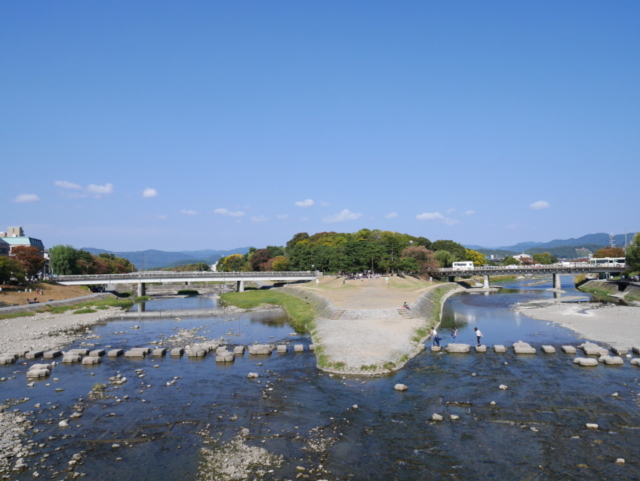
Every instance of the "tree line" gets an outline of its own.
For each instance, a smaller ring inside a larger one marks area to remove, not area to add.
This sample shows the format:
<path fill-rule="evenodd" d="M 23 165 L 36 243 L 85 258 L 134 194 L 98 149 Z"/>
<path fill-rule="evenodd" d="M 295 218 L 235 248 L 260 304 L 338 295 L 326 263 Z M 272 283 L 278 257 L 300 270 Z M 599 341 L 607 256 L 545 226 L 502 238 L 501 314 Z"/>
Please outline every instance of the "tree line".
<path fill-rule="evenodd" d="M 23 284 L 28 280 L 36 276 L 40 273 L 46 262 L 46 260 L 41 252 L 37 247 L 31 246 L 16 246 L 12 248 L 10 256 L 0 256 L 0 284 L 9 284 L 14 278 L 18 283 Z"/>
<path fill-rule="evenodd" d="M 484 255 L 476 251 L 469 249 L 451 240 L 438 240 L 432 243 L 428 238 L 388 231 L 363 229 L 353 233 L 322 232 L 311 235 L 305 232 L 297 233 L 283 246 L 268 246 L 262 249 L 251 248 L 246 254 L 236 254 L 221 258 L 218 262 L 217 269 L 223 272 L 246 271 L 301 271 L 318 270 L 326 272 L 362 272 L 371 270 L 375 272 L 397 272 L 425 273 L 433 268 L 450 266 L 454 261 L 469 260 L 478 266 L 485 263 Z"/>
<path fill-rule="evenodd" d="M 59 275 L 101 274 L 108 274 L 129 273 L 137 270 L 134 265 L 128 260 L 109 253 L 102 253 L 96 256 L 86 251 L 80 249 L 76 249 L 68 245 L 55 245 L 50 250 L 50 267 L 53 273 Z"/>

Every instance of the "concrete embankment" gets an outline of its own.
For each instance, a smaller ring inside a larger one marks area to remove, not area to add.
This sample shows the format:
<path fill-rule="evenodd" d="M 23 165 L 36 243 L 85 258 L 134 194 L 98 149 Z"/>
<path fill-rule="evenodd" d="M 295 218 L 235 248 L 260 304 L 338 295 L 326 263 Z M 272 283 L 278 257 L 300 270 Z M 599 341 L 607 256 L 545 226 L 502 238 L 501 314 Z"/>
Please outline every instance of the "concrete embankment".
<path fill-rule="evenodd" d="M 320 294 L 304 288 L 286 287 L 283 291 L 303 299 L 313 305 L 318 313 L 315 327 L 311 333 L 316 349 L 318 367 L 324 371 L 341 374 L 376 375 L 400 369 L 412 358 L 424 349 L 423 343 L 427 338 L 431 327 L 439 325 L 443 303 L 450 295 L 463 290 L 459 285 L 451 283 L 431 286 L 411 304 L 408 310 L 402 309 L 400 303 L 395 307 L 372 309 L 350 309 L 335 305 L 328 299 Z M 376 295 L 374 289 L 368 295 Z"/>
<path fill-rule="evenodd" d="M 12 314 L 20 312 L 33 312 L 45 309 L 47 305 L 54 306 L 67 306 L 94 300 L 107 299 L 115 298 L 117 296 L 108 292 L 103 293 L 96 293 L 85 296 L 55 301 L 43 302 L 32 304 L 4 307 L 0 308 L 0 314 Z"/>
<path fill-rule="evenodd" d="M 626 281 L 591 280 L 583 284 L 579 288 L 579 290 L 592 294 L 608 296 L 632 302 L 640 302 L 640 284 Z"/>

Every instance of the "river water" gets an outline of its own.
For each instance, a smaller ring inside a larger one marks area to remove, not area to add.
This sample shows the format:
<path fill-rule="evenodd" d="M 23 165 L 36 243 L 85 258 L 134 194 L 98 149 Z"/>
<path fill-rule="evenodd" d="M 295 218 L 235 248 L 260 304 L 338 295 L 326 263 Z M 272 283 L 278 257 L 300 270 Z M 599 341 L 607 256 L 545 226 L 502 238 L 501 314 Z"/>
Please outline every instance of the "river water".
<path fill-rule="evenodd" d="M 422 353 L 399 372 L 378 378 L 330 376 L 316 369 L 314 353 L 240 357 L 232 364 L 221 365 L 210 355 L 198 362 L 186 358 L 106 359 L 99 366 L 57 365 L 50 378 L 27 388 L 26 365 L 0 366 L 0 376 L 10 378 L 0 385 L 2 399 L 30 398 L 15 408 L 29 413 L 38 432 L 30 437 L 39 445 L 27 462 L 30 468 L 10 479 L 33 479 L 34 470 L 47 479 L 65 479 L 72 454 L 83 453 L 83 463 L 74 469 L 92 480 L 197 479 L 201 448 L 215 449 L 234 438 L 242 427 L 250 429 L 245 445 L 258 446 L 283 458 L 281 467 L 265 467 L 261 479 L 295 479 L 298 466 L 321 471 L 311 473 L 309 479 L 343 480 L 488 479 L 640 479 L 640 449 L 637 443 L 640 421 L 638 370 L 627 362 L 621 367 L 578 368 L 564 353 L 523 357 L 492 352 L 459 355 Z M 174 337 L 187 334 L 193 339 L 225 339 L 230 345 L 269 342 L 310 343 L 309 337 L 295 334 L 280 310 L 225 317 L 170 319 L 115 320 L 94 327 L 86 338 L 72 346 L 121 347 L 148 346 L 152 341 L 180 342 Z M 445 344 L 451 341 L 448 328 L 455 324 L 459 330 L 458 342 L 475 343 L 472 327 L 480 327 L 487 345 L 512 343 L 521 340 L 539 345 L 578 344 L 584 340 L 566 329 L 517 314 L 511 308 L 516 303 L 553 296 L 550 283 L 530 286 L 518 281 L 499 293 L 455 295 L 446 302 L 441 332 Z M 129 378 L 125 384 L 107 387 L 106 398 L 90 401 L 87 395 L 95 383 L 106 383 L 118 373 Z M 84 408 L 81 418 L 69 420 L 70 428 L 58 428 L 58 420 L 68 418 L 78 404 Z M 181 300 L 181 310 L 206 301 L 190 298 Z M 567 295 L 589 297 L 574 290 L 565 278 Z M 161 301 L 148 301 L 146 310 L 159 309 Z M 406 393 L 393 390 L 396 382 L 408 385 Z M 585 423 L 598 423 L 599 430 L 586 429 Z M 441 422 L 431 421 L 434 412 L 444 416 Z M 259 379 L 247 379 L 248 372 L 259 373 Z M 615 464 L 616 458 L 625 458 L 626 465 Z"/>

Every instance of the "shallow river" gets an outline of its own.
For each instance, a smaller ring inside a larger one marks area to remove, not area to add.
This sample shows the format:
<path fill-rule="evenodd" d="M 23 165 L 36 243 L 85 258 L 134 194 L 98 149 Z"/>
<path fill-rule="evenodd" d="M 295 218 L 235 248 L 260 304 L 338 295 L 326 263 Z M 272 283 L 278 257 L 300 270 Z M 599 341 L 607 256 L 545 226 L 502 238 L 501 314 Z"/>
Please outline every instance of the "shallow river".
<path fill-rule="evenodd" d="M 640 425 L 638 370 L 627 362 L 621 367 L 578 368 L 572 362 L 573 356 L 562 354 L 517 357 L 512 353 L 488 353 L 459 355 L 422 353 L 398 373 L 379 378 L 329 376 L 316 369 L 314 353 L 240 357 L 232 365 L 220 365 L 211 354 L 199 362 L 186 358 L 106 359 L 99 366 L 57 365 L 50 378 L 27 388 L 26 365 L 1 366 L 0 376 L 11 378 L 0 385 L 1 399 L 30 398 L 15 408 L 32 414 L 37 429 L 35 455 L 26 459 L 30 468 L 10 479 L 33 479 L 34 469 L 45 479 L 65 479 L 72 454 L 84 452 L 82 464 L 74 469 L 92 480 L 197 479 L 201 447 L 213 448 L 232 439 L 243 426 L 250 430 L 246 444 L 261 447 L 284 458 L 281 468 L 266 468 L 262 479 L 295 479 L 298 466 L 329 471 L 309 479 L 345 480 L 486 479 L 640 479 L 640 449 L 637 442 Z M 444 344 L 451 341 L 448 328 L 455 324 L 459 329 L 458 341 L 474 344 L 473 326 L 482 329 L 485 345 L 510 344 L 521 339 L 532 344 L 576 345 L 584 340 L 564 328 L 518 315 L 511 308 L 515 303 L 553 296 L 550 283 L 534 286 L 513 283 L 500 293 L 455 295 L 446 303 L 441 333 Z M 189 333 L 192 339 L 221 339 L 233 344 L 287 341 L 309 345 L 308 337 L 295 335 L 279 310 L 233 317 L 114 321 L 94 327 L 87 339 L 72 346 L 121 347 L 147 346 L 152 341 L 178 342 L 174 335 Z M 107 387 L 107 398 L 90 402 L 87 395 L 95 383 L 106 383 L 118 372 L 129 379 L 124 385 Z M 59 419 L 68 419 L 81 397 L 84 410 L 81 418 L 71 420 L 69 429 L 58 428 Z M 206 301 L 183 299 L 179 309 L 194 307 Z M 395 383 L 404 383 L 410 388 L 404 393 L 393 390 Z M 572 289 L 567 276 L 566 295 L 584 295 Z M 168 309 L 157 304 L 150 300 L 145 310 Z M 445 416 L 442 422 L 430 421 L 434 412 Z M 598 423 L 599 430 L 587 430 L 585 423 Z M 249 372 L 259 373 L 258 380 L 246 379 Z M 616 458 L 625 458 L 626 465 L 615 465 Z"/>

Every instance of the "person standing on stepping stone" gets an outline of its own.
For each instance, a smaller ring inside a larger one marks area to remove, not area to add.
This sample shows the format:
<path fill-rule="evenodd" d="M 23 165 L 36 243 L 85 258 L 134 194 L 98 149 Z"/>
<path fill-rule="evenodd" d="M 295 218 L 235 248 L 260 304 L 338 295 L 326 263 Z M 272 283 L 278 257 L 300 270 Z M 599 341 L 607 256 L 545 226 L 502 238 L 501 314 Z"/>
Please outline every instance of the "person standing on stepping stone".
<path fill-rule="evenodd" d="M 481 346 L 481 339 L 483 336 L 480 330 L 477 327 L 475 328 L 474 329 L 477 339 L 477 346 Z"/>
<path fill-rule="evenodd" d="M 454 341 L 454 343 L 457 337 L 458 331 L 456 327 L 453 327 L 451 333 L 451 335 Z"/>
<path fill-rule="evenodd" d="M 440 342 L 441 338 L 437 336 L 437 331 L 434 326 L 431 332 L 432 342 L 433 340 L 433 345 L 438 346 L 440 346 Z"/>

